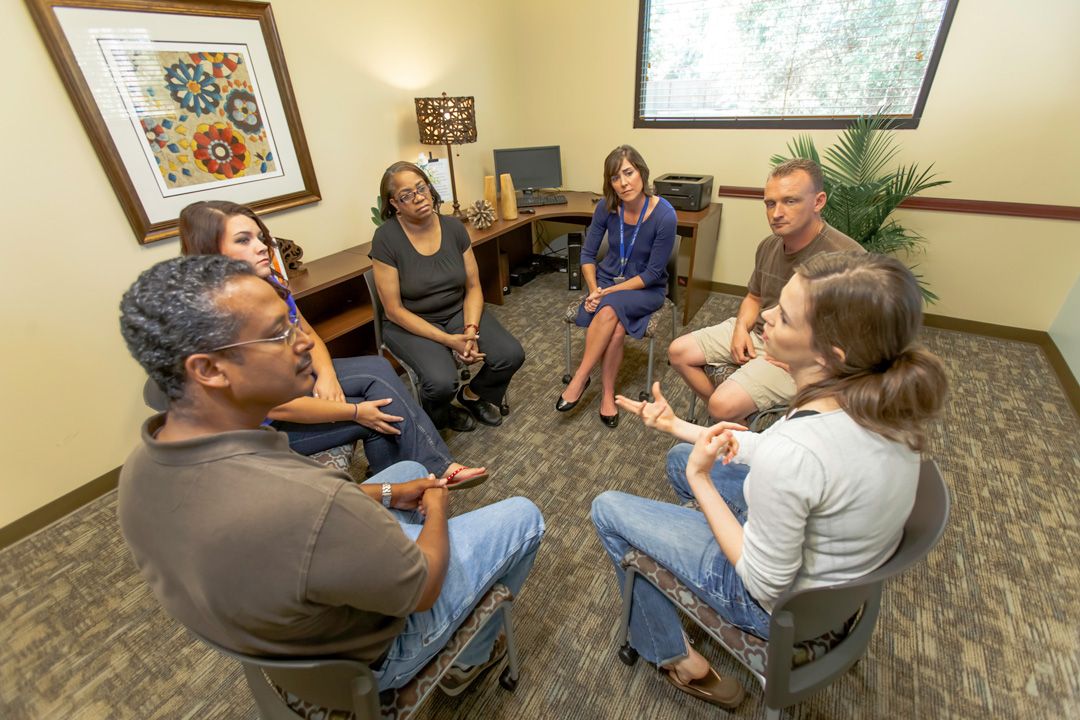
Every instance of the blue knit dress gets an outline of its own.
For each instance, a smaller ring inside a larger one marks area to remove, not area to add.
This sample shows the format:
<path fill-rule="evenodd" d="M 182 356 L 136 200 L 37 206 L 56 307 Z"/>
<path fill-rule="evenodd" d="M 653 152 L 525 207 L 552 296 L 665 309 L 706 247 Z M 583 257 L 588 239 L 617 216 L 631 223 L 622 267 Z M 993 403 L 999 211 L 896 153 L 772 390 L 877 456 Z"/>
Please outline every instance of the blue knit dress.
<path fill-rule="evenodd" d="M 623 274 L 626 279 L 639 275 L 646 286 L 642 289 L 614 292 L 602 298 L 596 312 L 606 306 L 612 307 L 628 335 L 637 339 L 643 338 L 650 316 L 662 307 L 668 283 L 667 263 L 674 243 L 677 222 L 675 210 L 667 200 L 660 198 L 659 203 L 642 223 L 632 250 L 630 245 L 637 223 L 623 222 L 623 246 L 629 257 Z M 581 252 L 581 265 L 595 264 L 598 287 L 605 288 L 614 285 L 620 269 L 619 217 L 617 213 L 609 212 L 605 201 L 601 200 L 597 206 Z M 583 302 L 574 321 L 579 327 L 587 327 L 596 313 L 586 312 Z M 609 238 L 607 255 L 597 264 L 596 256 L 605 232 Z"/>

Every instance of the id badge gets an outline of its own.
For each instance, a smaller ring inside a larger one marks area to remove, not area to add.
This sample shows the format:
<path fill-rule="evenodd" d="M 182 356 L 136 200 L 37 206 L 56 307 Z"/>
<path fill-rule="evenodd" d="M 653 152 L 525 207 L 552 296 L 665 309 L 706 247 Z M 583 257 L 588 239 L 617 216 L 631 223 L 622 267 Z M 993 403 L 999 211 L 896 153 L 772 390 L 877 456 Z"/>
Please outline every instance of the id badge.
<path fill-rule="evenodd" d="M 625 277 L 620 275 L 613 278 L 612 282 L 614 283 L 612 284 L 618 284 L 624 282 L 625 282 L 626 278 Z"/>

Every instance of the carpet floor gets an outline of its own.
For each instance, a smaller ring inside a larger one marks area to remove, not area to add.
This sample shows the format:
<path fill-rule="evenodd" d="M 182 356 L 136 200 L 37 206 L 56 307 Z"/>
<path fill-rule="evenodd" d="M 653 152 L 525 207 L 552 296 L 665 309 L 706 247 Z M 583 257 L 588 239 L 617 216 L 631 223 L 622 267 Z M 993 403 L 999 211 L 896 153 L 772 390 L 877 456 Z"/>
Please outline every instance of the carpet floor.
<path fill-rule="evenodd" d="M 886 587 L 879 623 L 867 656 L 832 686 L 785 713 L 788 718 L 1080 717 L 1080 522 L 1080 425 L 1040 348 L 1027 344 L 927 328 L 924 342 L 945 359 L 952 383 L 947 412 L 933 430 L 928 456 L 937 460 L 953 496 L 953 514 L 944 538 L 926 561 Z M 536 565 L 515 607 L 522 676 L 515 693 L 504 691 L 492 676 L 455 699 L 436 693 L 418 715 L 422 718 L 635 718 L 715 717 L 722 712 L 671 688 L 645 661 L 628 668 L 616 658 L 619 600 L 613 574 L 589 521 L 590 502 L 602 490 L 616 489 L 670 501 L 662 463 L 671 440 L 626 417 L 615 432 L 599 423 L 597 382 L 571 414 L 553 412 L 563 370 L 563 309 L 570 298 L 563 276 L 555 273 L 516 290 L 494 312 L 525 346 L 529 358 L 511 386 L 512 413 L 503 426 L 447 438 L 457 459 L 493 469 L 492 481 L 453 497 L 455 514 L 513 495 L 529 496 L 544 514 L 548 528 Z M 114 491 L 0 554 L 0 717 L 12 720 L 47 718 L 257 718 L 239 666 L 204 648 L 162 612 L 135 569 L 117 528 Z M 747 699 L 730 717 L 763 717 L 761 694 L 748 673 L 706 639 L 692 632 L 698 647 L 721 673 L 733 674 L 748 690 Z M 664 361 L 671 320 L 666 314 L 657 343 L 656 373 L 679 412 L 688 406 L 688 392 Z M 619 388 L 629 396 L 644 388 L 646 345 L 628 340 Z M 719 322 L 735 313 L 740 298 L 713 294 L 686 330 Z M 583 334 L 574 330 L 574 354 L 580 356 Z"/>

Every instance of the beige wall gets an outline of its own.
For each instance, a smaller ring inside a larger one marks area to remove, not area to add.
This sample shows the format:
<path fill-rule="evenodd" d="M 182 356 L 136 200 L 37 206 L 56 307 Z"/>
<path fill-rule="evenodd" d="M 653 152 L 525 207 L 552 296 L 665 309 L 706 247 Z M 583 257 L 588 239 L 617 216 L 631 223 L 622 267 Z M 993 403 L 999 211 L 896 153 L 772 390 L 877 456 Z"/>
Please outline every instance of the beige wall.
<path fill-rule="evenodd" d="M 0 427 L 4 464 L 0 488 L 0 528 L 121 464 L 137 439 L 137 428 L 148 413 L 139 396 L 144 375 L 127 353 L 117 330 L 119 296 L 142 269 L 179 252 L 175 239 L 144 247 L 137 244 L 23 2 L 5 2 L 0 7 L 0 53 L 9 68 L 1 123 L 6 171 L 0 177 L 4 224 L 2 306 L 7 308 L 3 345 L 4 405 Z M 370 239 L 374 227 L 368 218 L 382 169 L 398 158 L 414 159 L 419 151 L 412 97 L 443 92 L 476 95 L 479 143 L 462 147 L 456 162 L 460 178 L 474 179 L 465 199 L 479 198 L 482 165 L 489 165 L 493 146 L 512 144 L 511 127 L 500 120 L 511 112 L 515 84 L 506 65 L 497 61 L 509 47 L 500 30 L 508 24 L 504 3 L 494 0 L 473 3 L 467 15 L 451 4 L 422 0 L 403 13 L 386 4 L 316 0 L 275 0 L 273 7 L 324 200 L 320 204 L 271 216 L 269 223 L 274 233 L 297 240 L 312 259 Z"/>
<path fill-rule="evenodd" d="M 954 182 L 933 192 L 944 197 L 1070 205 L 1080 204 L 1080 144 L 1075 136 L 1080 103 L 1075 74 L 1080 65 L 1080 46 L 1073 37 L 1080 24 L 1080 4 L 1072 0 L 1044 0 L 1035 12 L 1031 5 L 1005 0 L 961 1 L 919 130 L 899 132 L 905 162 L 934 163 L 942 176 Z M 634 56 L 636 41 L 636 3 L 619 0 L 553 0 L 540 4 L 523 3 L 518 11 L 521 25 L 531 29 L 516 46 L 520 62 L 531 61 L 541 68 L 518 112 L 520 144 L 559 143 L 563 147 L 564 183 L 569 188 L 600 190 L 602 157 L 615 145 L 627 141 L 642 151 L 655 175 L 668 172 L 711 173 L 719 185 L 762 186 L 771 153 L 783 152 L 793 133 L 779 130 L 677 130 L 633 129 Z M 900 220 L 930 239 L 926 255 L 913 260 L 942 299 L 932 310 L 935 314 L 1041 330 L 1049 328 L 1074 281 L 1080 262 L 1080 223 L 923 212 L 903 212 Z M 759 202 L 726 198 L 714 280 L 744 286 L 751 272 L 755 243 L 768 233 Z M 832 141 L 835 131 L 812 132 L 820 149 Z"/>
<path fill-rule="evenodd" d="M 422 0 L 404 14 L 385 4 L 315 0 L 274 0 L 274 10 L 324 199 L 319 205 L 274 215 L 268 220 L 274 233 L 300 241 L 309 260 L 369 239 L 373 228 L 367 216 L 383 166 L 419 153 L 411 98 L 421 94 L 473 94 L 477 98 L 479 143 L 462 147 L 455 161 L 463 200 L 479 197 L 481 175 L 491 171 L 491 148 L 550 143 L 562 144 L 566 187 L 599 190 L 599 166 L 606 151 L 621 141 L 636 144 L 656 171 L 709 172 L 723 185 L 761 185 L 769 154 L 782 150 L 789 133 L 774 131 L 664 131 L 631 129 L 636 3 L 627 1 L 515 3 L 488 0 L 462 5 Z M 138 246 L 23 3 L 0 5 L 0 45 L 6 66 L 6 111 L 0 118 L 7 172 L 0 181 L 6 234 L 1 302 L 8 312 L 3 352 L 5 410 L 0 428 L 6 469 L 0 482 L 0 527 L 119 465 L 137 438 L 137 427 L 147 413 L 140 400 L 142 372 L 128 356 L 116 329 L 118 297 L 142 269 L 177 252 L 176 241 Z M 1080 105 L 1073 77 L 1080 55 L 1070 33 L 1080 24 L 1080 8 L 1070 0 L 1046 0 L 1039 15 L 1005 0 L 962 2 L 921 129 L 902 134 L 910 159 L 932 160 L 956 183 L 941 190 L 944 196 L 1076 205 L 1080 194 L 1074 170 L 1080 154 L 1073 132 Z M 1046 330 L 1057 315 L 1080 264 L 1080 224 L 908 212 L 904 219 L 933 240 L 922 267 L 943 299 L 935 313 Z M 715 280 L 744 284 L 751 265 L 753 245 L 766 231 L 757 202 L 727 200 Z"/>

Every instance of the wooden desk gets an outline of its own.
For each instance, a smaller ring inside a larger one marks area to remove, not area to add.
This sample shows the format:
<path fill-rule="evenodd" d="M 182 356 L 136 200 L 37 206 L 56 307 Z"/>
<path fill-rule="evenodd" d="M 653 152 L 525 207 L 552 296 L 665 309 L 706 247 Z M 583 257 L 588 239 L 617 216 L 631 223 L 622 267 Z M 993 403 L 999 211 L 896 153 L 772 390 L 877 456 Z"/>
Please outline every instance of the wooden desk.
<path fill-rule="evenodd" d="M 367 242 L 304 264 L 304 270 L 290 277 L 290 288 L 302 312 L 328 346 L 333 356 L 340 357 L 371 353 L 375 351 L 372 304 L 363 275 L 372 266 L 368 255 L 372 244 Z M 510 268 L 520 264 L 532 254 L 532 223 L 539 221 L 553 221 L 588 225 L 595 210 L 594 193 L 563 192 L 569 202 L 565 205 L 536 207 L 533 214 L 520 213 L 516 220 L 499 220 L 487 229 L 477 230 L 466 223 L 478 263 L 485 301 L 499 305 L 504 303 L 499 268 L 499 255 L 507 254 Z M 714 203 L 701 212 L 677 211 L 677 232 L 682 237 L 680 256 L 689 260 L 687 288 L 682 292 L 683 324 L 687 324 L 707 298 L 716 252 L 723 204 Z"/>

